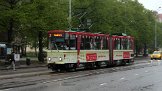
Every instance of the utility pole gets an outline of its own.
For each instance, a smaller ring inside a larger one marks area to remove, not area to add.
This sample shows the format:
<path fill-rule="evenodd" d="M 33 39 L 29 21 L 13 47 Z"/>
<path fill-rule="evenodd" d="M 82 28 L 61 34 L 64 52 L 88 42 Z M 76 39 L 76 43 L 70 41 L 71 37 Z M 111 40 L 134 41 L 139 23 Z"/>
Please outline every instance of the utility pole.
<path fill-rule="evenodd" d="M 126 1 L 124 0 L 122 0 L 122 4 L 124 4 L 124 19 L 126 22 Z M 126 23 L 124 26 L 124 32 L 126 35 Z"/>
<path fill-rule="evenodd" d="M 72 14 L 71 5 L 72 7 L 72 2 L 73 1 L 69 0 L 69 17 L 68 21 L 69 25 L 69 30 L 70 32 L 72 27 L 71 26 L 71 21 L 72 17 L 71 12 Z"/>
<path fill-rule="evenodd" d="M 124 7 L 125 19 L 126 21 L 126 2 L 123 3 L 125 4 Z M 126 23 L 125 25 L 125 35 L 126 33 Z"/>

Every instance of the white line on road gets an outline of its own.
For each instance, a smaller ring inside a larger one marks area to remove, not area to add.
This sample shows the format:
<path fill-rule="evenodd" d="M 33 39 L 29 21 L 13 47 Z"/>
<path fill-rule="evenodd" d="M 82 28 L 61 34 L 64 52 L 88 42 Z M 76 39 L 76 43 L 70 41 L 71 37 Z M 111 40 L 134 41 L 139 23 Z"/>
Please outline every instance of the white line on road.
<path fill-rule="evenodd" d="M 108 83 L 103 83 L 101 84 L 99 85 L 101 86 L 106 85 Z"/>
<path fill-rule="evenodd" d="M 126 78 L 122 77 L 124 78 L 120 78 L 120 80 L 124 80 Z"/>
<path fill-rule="evenodd" d="M 140 74 L 135 74 L 136 76 Z"/>
<path fill-rule="evenodd" d="M 13 88 L 9 88 L 9 89 L 0 90 L 1 91 L 10 91 L 8 90 L 12 91 Z"/>
<path fill-rule="evenodd" d="M 114 68 L 112 68 L 112 70 L 117 70 Z"/>

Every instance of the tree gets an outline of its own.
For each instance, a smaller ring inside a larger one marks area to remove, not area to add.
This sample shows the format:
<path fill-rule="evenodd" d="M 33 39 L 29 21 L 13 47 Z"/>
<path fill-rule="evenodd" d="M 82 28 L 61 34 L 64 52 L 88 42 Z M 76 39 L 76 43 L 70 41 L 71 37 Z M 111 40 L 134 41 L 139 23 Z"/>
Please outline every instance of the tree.
<path fill-rule="evenodd" d="M 66 10 L 65 6 L 61 5 L 63 3 L 59 0 L 58 0 L 54 2 L 50 0 L 34 0 L 28 3 L 24 3 L 24 5 L 21 9 L 24 11 L 26 19 L 26 21 L 23 26 L 25 26 L 26 32 L 25 34 L 28 34 L 28 36 L 30 43 L 39 44 L 39 50 L 38 59 L 43 62 L 42 54 L 43 52 L 43 44 L 41 43 L 45 42 L 48 43 L 43 39 L 47 39 L 47 32 L 48 30 L 57 29 L 66 29 L 67 27 L 67 22 L 64 21 L 67 21 L 67 15 L 65 11 Z M 36 44 L 35 47 L 36 49 Z"/>
<path fill-rule="evenodd" d="M 12 41 L 13 37 L 13 33 L 17 31 L 20 27 L 19 26 L 20 23 L 18 22 L 20 22 L 19 17 L 21 16 L 21 12 L 19 12 L 20 0 L 1 0 L 0 3 L 0 17 L 1 15 L 0 20 L 0 27 L 2 30 L 0 31 L 7 31 L 8 35 L 7 42 L 10 44 L 13 40 Z"/>
<path fill-rule="evenodd" d="M 153 47 L 154 37 L 152 36 L 155 22 L 155 16 L 153 12 L 146 9 L 136 0 L 72 0 L 72 27 L 74 28 L 78 28 L 83 29 L 90 32 L 99 32 L 112 34 L 113 33 L 122 32 L 126 32 L 127 34 L 135 37 L 136 45 L 136 51 L 138 52 L 142 49 L 144 48 L 145 50 L 149 47 Z M 39 47 L 40 49 L 40 53 L 42 53 L 42 49 L 47 42 L 47 32 L 48 30 L 59 29 L 68 30 L 69 25 L 68 24 L 68 0 L 54 0 L 56 1 L 48 0 L 26 0 L 26 2 L 23 1 L 25 0 L 1 0 L 0 3 L 0 25 L 1 31 L 8 31 L 8 41 L 10 44 L 13 38 L 13 32 L 15 36 L 22 35 L 18 37 L 21 37 L 22 39 L 26 38 L 28 42 L 28 44 L 32 45 L 36 48 Z M 161 27 L 160 23 L 156 23 L 158 24 L 157 30 L 158 29 L 159 34 L 161 34 L 162 32 L 160 31 Z M 91 20 L 91 25 L 87 25 L 87 20 Z M 161 45 L 159 42 L 159 46 Z M 39 46 L 38 45 L 40 42 Z"/>
<path fill-rule="evenodd" d="M 153 36 L 151 36 L 153 31 L 153 23 L 155 20 L 154 16 L 152 12 L 146 9 L 136 0 L 132 1 L 134 0 L 92 0 L 81 2 L 80 3 L 80 0 L 76 1 L 76 6 L 73 7 L 77 8 L 84 9 L 84 11 L 85 12 L 81 11 L 80 12 L 82 16 L 86 11 L 86 13 L 82 18 L 83 25 L 84 23 L 86 27 L 86 21 L 87 19 L 91 19 L 93 25 L 90 30 L 92 32 L 97 32 L 110 33 L 110 34 L 118 32 L 125 32 L 129 35 L 131 35 L 135 37 L 136 45 L 136 50 L 137 52 L 144 48 L 146 52 L 147 47 L 151 47 L 153 42 Z M 80 22 L 77 23 L 79 25 Z M 73 18 L 76 19 L 78 18 Z M 76 22 L 74 22 L 75 23 L 76 25 Z"/>

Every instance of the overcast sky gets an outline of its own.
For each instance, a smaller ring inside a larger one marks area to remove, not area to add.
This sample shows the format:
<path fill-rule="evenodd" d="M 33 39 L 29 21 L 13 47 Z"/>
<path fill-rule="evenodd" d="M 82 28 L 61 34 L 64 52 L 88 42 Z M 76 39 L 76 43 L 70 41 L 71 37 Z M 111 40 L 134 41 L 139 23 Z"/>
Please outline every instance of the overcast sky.
<path fill-rule="evenodd" d="M 159 12 L 160 13 L 162 13 L 162 4 L 162 0 L 137 0 L 144 5 L 144 7 L 150 10 L 155 10 Z M 160 6 L 161 8 L 159 8 Z"/>

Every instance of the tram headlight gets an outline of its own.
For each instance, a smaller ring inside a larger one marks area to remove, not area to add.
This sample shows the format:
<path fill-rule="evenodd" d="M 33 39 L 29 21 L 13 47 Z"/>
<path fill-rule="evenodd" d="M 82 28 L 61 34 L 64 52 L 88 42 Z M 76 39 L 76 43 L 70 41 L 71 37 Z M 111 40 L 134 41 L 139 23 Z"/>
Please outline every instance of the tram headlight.
<path fill-rule="evenodd" d="M 48 57 L 48 61 L 51 61 L 51 57 Z"/>
<path fill-rule="evenodd" d="M 59 61 L 62 61 L 62 58 L 60 56 Z"/>

